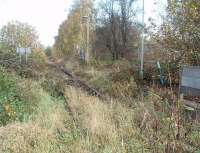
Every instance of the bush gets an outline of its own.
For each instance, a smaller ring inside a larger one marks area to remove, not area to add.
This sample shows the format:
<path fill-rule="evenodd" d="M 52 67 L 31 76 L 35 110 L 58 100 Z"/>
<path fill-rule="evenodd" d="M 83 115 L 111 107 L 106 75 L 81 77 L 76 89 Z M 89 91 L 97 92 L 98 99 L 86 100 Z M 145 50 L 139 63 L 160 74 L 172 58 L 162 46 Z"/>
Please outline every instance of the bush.
<path fill-rule="evenodd" d="M 138 92 L 138 88 L 136 83 L 134 77 L 135 76 L 130 63 L 128 61 L 124 60 L 123 61 L 119 61 L 113 64 L 112 74 L 111 77 L 112 85 L 110 90 L 110 94 L 116 98 L 123 98 L 130 97 L 134 97 L 136 96 Z"/>
<path fill-rule="evenodd" d="M 5 125 L 13 121 L 24 121 L 28 118 L 27 117 L 31 115 L 35 109 L 38 103 L 39 99 L 38 93 L 40 93 L 40 92 L 37 87 L 32 81 L 28 80 L 23 80 L 15 76 L 10 74 L 3 69 L 1 67 L 0 74 L 0 125 Z"/>
<path fill-rule="evenodd" d="M 21 119 L 22 117 L 21 115 L 23 111 L 23 107 L 24 107 L 22 102 L 18 96 L 17 94 L 16 81 L 17 81 L 16 78 L 9 75 L 1 68 L 0 79 L 0 125 L 4 125 L 11 121 L 18 119 Z M 19 113 L 16 113 L 17 112 Z"/>
<path fill-rule="evenodd" d="M 112 64 L 112 68 L 113 72 L 119 72 L 125 70 L 133 68 L 132 67 L 129 61 L 125 60 L 119 60 L 121 61 L 116 61 L 116 62 Z"/>
<path fill-rule="evenodd" d="M 130 80 L 130 81 L 114 82 L 112 82 L 111 91 L 110 89 L 110 94 L 114 97 L 120 99 L 135 97 L 137 96 L 138 92 L 137 84 L 136 83 L 132 77 Z"/>
<path fill-rule="evenodd" d="M 47 80 L 44 80 L 41 84 L 41 85 L 45 91 L 46 91 L 53 97 L 58 97 L 63 96 L 64 86 L 64 82 L 61 80 L 45 79 Z"/>
<path fill-rule="evenodd" d="M 32 52 L 30 56 L 32 64 L 33 63 L 37 63 L 39 65 L 44 65 L 46 61 L 46 56 L 44 52 L 40 51 L 36 51 Z"/>

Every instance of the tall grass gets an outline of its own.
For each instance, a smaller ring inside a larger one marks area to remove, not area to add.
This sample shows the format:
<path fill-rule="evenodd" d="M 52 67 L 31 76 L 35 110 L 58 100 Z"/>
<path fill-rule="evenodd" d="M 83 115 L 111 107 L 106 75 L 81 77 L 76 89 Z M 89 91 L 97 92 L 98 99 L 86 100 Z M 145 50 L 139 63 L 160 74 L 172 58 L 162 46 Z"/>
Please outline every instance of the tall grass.
<path fill-rule="evenodd" d="M 13 98 L 19 98 L 23 105 L 23 111 L 16 112 L 23 116 L 23 120 L 12 120 L 8 122 L 0 127 L 0 153 L 78 153 L 143 153 L 147 152 L 158 153 L 181 153 L 198 151 L 200 144 L 199 124 L 184 120 L 183 107 L 177 98 L 171 100 L 165 99 L 159 95 L 152 89 L 147 97 L 139 97 L 135 98 L 127 92 L 133 92 L 136 87 L 134 81 L 129 76 L 125 76 L 125 80 L 126 85 L 118 87 L 117 92 L 122 99 L 118 98 L 108 101 L 102 101 L 95 97 L 88 95 L 82 91 L 72 87 L 64 86 L 64 82 L 62 82 L 62 77 L 53 76 L 49 78 L 53 83 L 40 81 L 40 82 L 33 81 L 29 79 L 23 79 L 16 76 L 17 81 L 13 80 L 13 76 L 7 75 L 4 77 L 0 78 L 6 87 L 14 87 L 14 91 L 7 88 L 6 93 L 12 92 L 14 94 Z M 91 77 L 90 79 L 101 77 L 106 79 L 109 75 L 103 73 L 103 70 L 91 69 L 89 68 L 87 72 Z M 116 71 L 111 78 L 117 78 L 110 82 L 112 88 L 114 82 L 119 84 L 124 78 L 118 70 L 118 66 L 116 66 Z M 127 105 L 123 100 L 127 100 L 132 105 Z M 134 88 L 130 90 L 129 86 Z M 15 103 L 19 105 L 21 105 L 21 103 Z M 122 78 L 120 80 L 118 76 Z M 53 79 L 60 78 L 57 80 Z"/>
<path fill-rule="evenodd" d="M 109 93 L 110 96 L 114 97 L 116 102 L 108 102 L 108 104 L 98 104 L 102 102 L 98 99 L 85 95 L 79 91 L 72 89 L 66 92 L 67 97 L 70 97 L 69 103 L 74 110 L 75 114 L 78 114 L 77 119 L 83 129 L 85 129 L 90 136 L 90 146 L 93 142 L 97 142 L 103 147 L 96 152 L 103 152 L 103 148 L 107 147 L 111 148 L 110 152 L 143 152 L 154 152 L 175 153 L 194 152 L 200 149 L 200 134 L 197 128 L 200 125 L 191 120 L 186 120 L 185 111 L 181 101 L 169 91 L 160 90 L 160 92 L 150 89 L 146 97 L 140 95 L 137 84 L 133 78 L 135 74 L 133 68 L 125 61 L 122 62 L 117 62 L 110 65 L 94 67 L 95 66 L 89 66 L 79 69 L 75 69 L 76 75 L 80 76 L 89 82 L 94 86 L 103 89 L 104 93 Z M 95 128 L 95 132 L 99 129 L 109 132 L 105 134 L 114 141 L 106 140 L 103 135 L 104 132 L 95 133 L 90 130 Z M 120 127 L 126 125 L 128 129 L 120 129 Z M 137 131 L 136 134 L 128 133 L 131 131 Z M 123 118 L 124 116 L 125 120 L 118 120 Z M 123 144 L 128 144 L 125 148 Z M 101 141 L 99 143 L 99 137 Z"/>
<path fill-rule="evenodd" d="M 163 102 L 161 98 L 153 93 L 142 101 L 135 101 L 134 109 L 113 100 L 106 103 L 95 97 L 89 96 L 84 92 L 71 87 L 65 87 L 65 98 L 54 98 L 46 92 L 36 83 L 38 88 L 34 87 L 30 93 L 37 93 L 37 109 L 34 110 L 30 118 L 25 122 L 14 122 L 0 128 L 0 152 L 5 153 L 59 153 L 63 152 L 84 153 L 113 153 L 111 152 L 128 153 L 155 152 L 176 153 L 193 152 L 198 149 L 199 131 L 193 126 L 189 127 L 194 130 L 187 133 L 187 139 L 183 139 L 187 129 L 180 124 L 180 139 L 177 138 L 177 120 L 176 115 L 172 116 L 165 112 Z M 65 108 L 70 107 L 71 112 Z M 186 141 L 190 139 L 190 143 Z"/>
<path fill-rule="evenodd" d="M 145 151 L 145 144 L 137 138 L 138 134 L 138 129 L 135 125 L 133 118 L 134 112 L 130 109 L 125 108 L 118 103 L 114 103 L 106 104 L 102 103 L 98 98 L 92 97 L 87 95 L 82 92 L 72 88 L 68 88 L 65 93 L 68 100 L 68 104 L 71 108 L 74 113 L 74 117 L 79 124 L 79 129 L 80 127 L 81 134 L 84 139 L 85 144 L 87 151 L 92 152 L 139 152 Z"/>

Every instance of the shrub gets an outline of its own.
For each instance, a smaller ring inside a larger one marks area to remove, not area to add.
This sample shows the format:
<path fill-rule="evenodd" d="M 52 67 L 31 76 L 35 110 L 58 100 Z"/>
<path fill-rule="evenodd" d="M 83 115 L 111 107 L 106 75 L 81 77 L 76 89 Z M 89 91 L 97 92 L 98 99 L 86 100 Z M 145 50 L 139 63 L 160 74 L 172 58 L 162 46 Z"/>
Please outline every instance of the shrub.
<path fill-rule="evenodd" d="M 30 80 L 26 80 L 18 78 L 18 77 L 13 74 L 10 74 L 3 69 L 1 67 L 0 80 L 0 125 L 5 125 L 13 121 L 25 121 L 34 111 L 37 106 L 40 97 L 38 95 L 40 92 L 36 85 Z"/>
<path fill-rule="evenodd" d="M 122 59 L 124 60 L 116 61 L 116 62 L 112 64 L 112 68 L 113 72 L 119 72 L 124 70 L 131 69 L 132 68 L 130 62 L 126 60 Z"/>
<path fill-rule="evenodd" d="M 130 81 L 114 82 L 113 82 L 111 87 L 110 94 L 114 97 L 120 99 L 129 98 L 137 96 L 138 90 L 137 85 L 134 80 L 135 79 L 131 78 Z"/>
<path fill-rule="evenodd" d="M 23 80 L 19 80 L 17 84 L 17 90 L 16 92 L 20 99 L 23 103 L 24 107 L 24 111 L 26 111 L 23 113 L 28 113 L 29 115 L 33 113 L 38 106 L 38 105 L 41 100 L 41 96 L 42 90 L 40 86 L 36 83 L 31 80 L 27 79 L 21 79 Z"/>
<path fill-rule="evenodd" d="M 17 89 L 16 84 L 17 78 L 7 74 L 4 69 L 1 68 L 0 79 L 0 125 L 2 124 L 6 124 L 11 121 L 18 119 L 16 118 L 21 119 L 22 117 L 23 107 L 24 107 L 23 103 L 20 99 L 17 94 Z"/>
<path fill-rule="evenodd" d="M 36 63 L 40 65 L 44 65 L 46 60 L 46 56 L 44 52 L 40 51 L 36 51 L 32 52 L 30 56 L 31 60 L 32 63 Z"/>
<path fill-rule="evenodd" d="M 63 94 L 64 88 L 64 84 L 63 80 L 57 80 L 49 79 L 45 79 L 41 84 L 41 85 L 45 91 L 46 91 L 53 97 L 59 97 L 63 95 L 62 92 Z"/>
<path fill-rule="evenodd" d="M 136 96 L 138 92 L 138 88 L 134 78 L 134 73 L 132 69 L 131 65 L 128 61 L 124 60 L 123 61 L 119 61 L 115 63 L 114 63 L 112 67 L 113 67 L 111 77 L 112 85 L 110 91 L 110 95 L 115 96 L 113 97 L 118 98 L 135 97 Z"/>

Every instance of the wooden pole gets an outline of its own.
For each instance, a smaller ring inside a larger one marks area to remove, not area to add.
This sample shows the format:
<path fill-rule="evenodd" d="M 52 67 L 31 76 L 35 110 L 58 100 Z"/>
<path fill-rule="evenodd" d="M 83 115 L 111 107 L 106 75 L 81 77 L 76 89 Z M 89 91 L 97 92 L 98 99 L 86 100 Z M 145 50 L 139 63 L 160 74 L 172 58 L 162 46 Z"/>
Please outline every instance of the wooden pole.
<path fill-rule="evenodd" d="M 86 24 L 87 31 L 86 29 L 87 33 L 86 36 L 87 34 L 86 38 L 87 36 L 86 40 L 87 38 L 86 43 L 86 62 L 89 63 L 90 59 L 90 11 L 89 4 L 90 6 L 89 1 L 90 0 L 86 0 L 87 5 L 86 3 L 86 5 L 87 9 L 86 7 L 87 21 L 87 26 Z"/>

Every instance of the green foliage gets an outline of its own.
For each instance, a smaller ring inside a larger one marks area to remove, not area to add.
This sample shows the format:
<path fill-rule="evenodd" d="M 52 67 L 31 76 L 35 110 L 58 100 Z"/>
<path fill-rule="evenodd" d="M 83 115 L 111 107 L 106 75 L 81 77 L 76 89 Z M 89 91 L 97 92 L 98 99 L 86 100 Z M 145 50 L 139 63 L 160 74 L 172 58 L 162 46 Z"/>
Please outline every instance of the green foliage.
<path fill-rule="evenodd" d="M 19 119 L 23 120 L 22 119 L 23 117 L 24 107 L 23 103 L 18 96 L 17 93 L 16 80 L 17 79 L 7 74 L 6 73 L 5 71 L 1 69 L 0 80 L 0 107 L 1 111 L 0 114 L 0 125 L 4 125 L 11 121 Z"/>
<path fill-rule="evenodd" d="M 63 58 L 64 57 L 69 57 L 73 56 L 78 55 L 80 50 L 82 50 L 86 51 L 87 45 L 86 40 L 87 42 L 87 25 L 85 20 L 87 20 L 83 18 L 88 15 L 88 10 L 90 10 L 86 8 L 90 7 L 92 9 L 93 6 L 92 5 L 93 2 L 91 0 L 87 1 L 88 4 L 86 5 L 86 1 L 78 0 L 79 1 L 75 1 L 73 6 L 69 13 L 68 17 L 67 18 L 60 26 L 58 31 L 58 35 L 56 38 L 54 46 L 53 54 L 54 56 Z M 92 41 L 93 33 L 93 28 L 90 23 L 90 34 L 89 35 L 91 39 L 89 40 L 90 42 Z M 92 17 L 90 17 L 90 21 L 91 23 L 93 21 Z M 92 44 L 88 45 L 91 46 L 92 46 Z M 80 5 L 82 4 L 83 6 Z"/>
<path fill-rule="evenodd" d="M 39 100 L 37 88 L 34 84 L 30 81 L 23 80 L 13 75 L 12 75 L 5 71 L 5 69 L 1 68 L 0 79 L 0 125 L 4 125 L 9 123 L 13 121 L 23 121 L 27 120 L 27 117 L 31 115 L 34 111 L 37 105 Z"/>
<path fill-rule="evenodd" d="M 58 37 L 56 38 L 55 47 L 55 54 L 59 54 L 67 56 L 66 57 L 73 54 L 75 45 L 80 45 L 81 41 L 80 39 L 81 37 L 81 29 L 80 25 L 81 17 L 79 13 L 80 12 L 79 8 L 74 8 L 69 15 L 67 20 L 65 21 L 60 25 Z"/>

